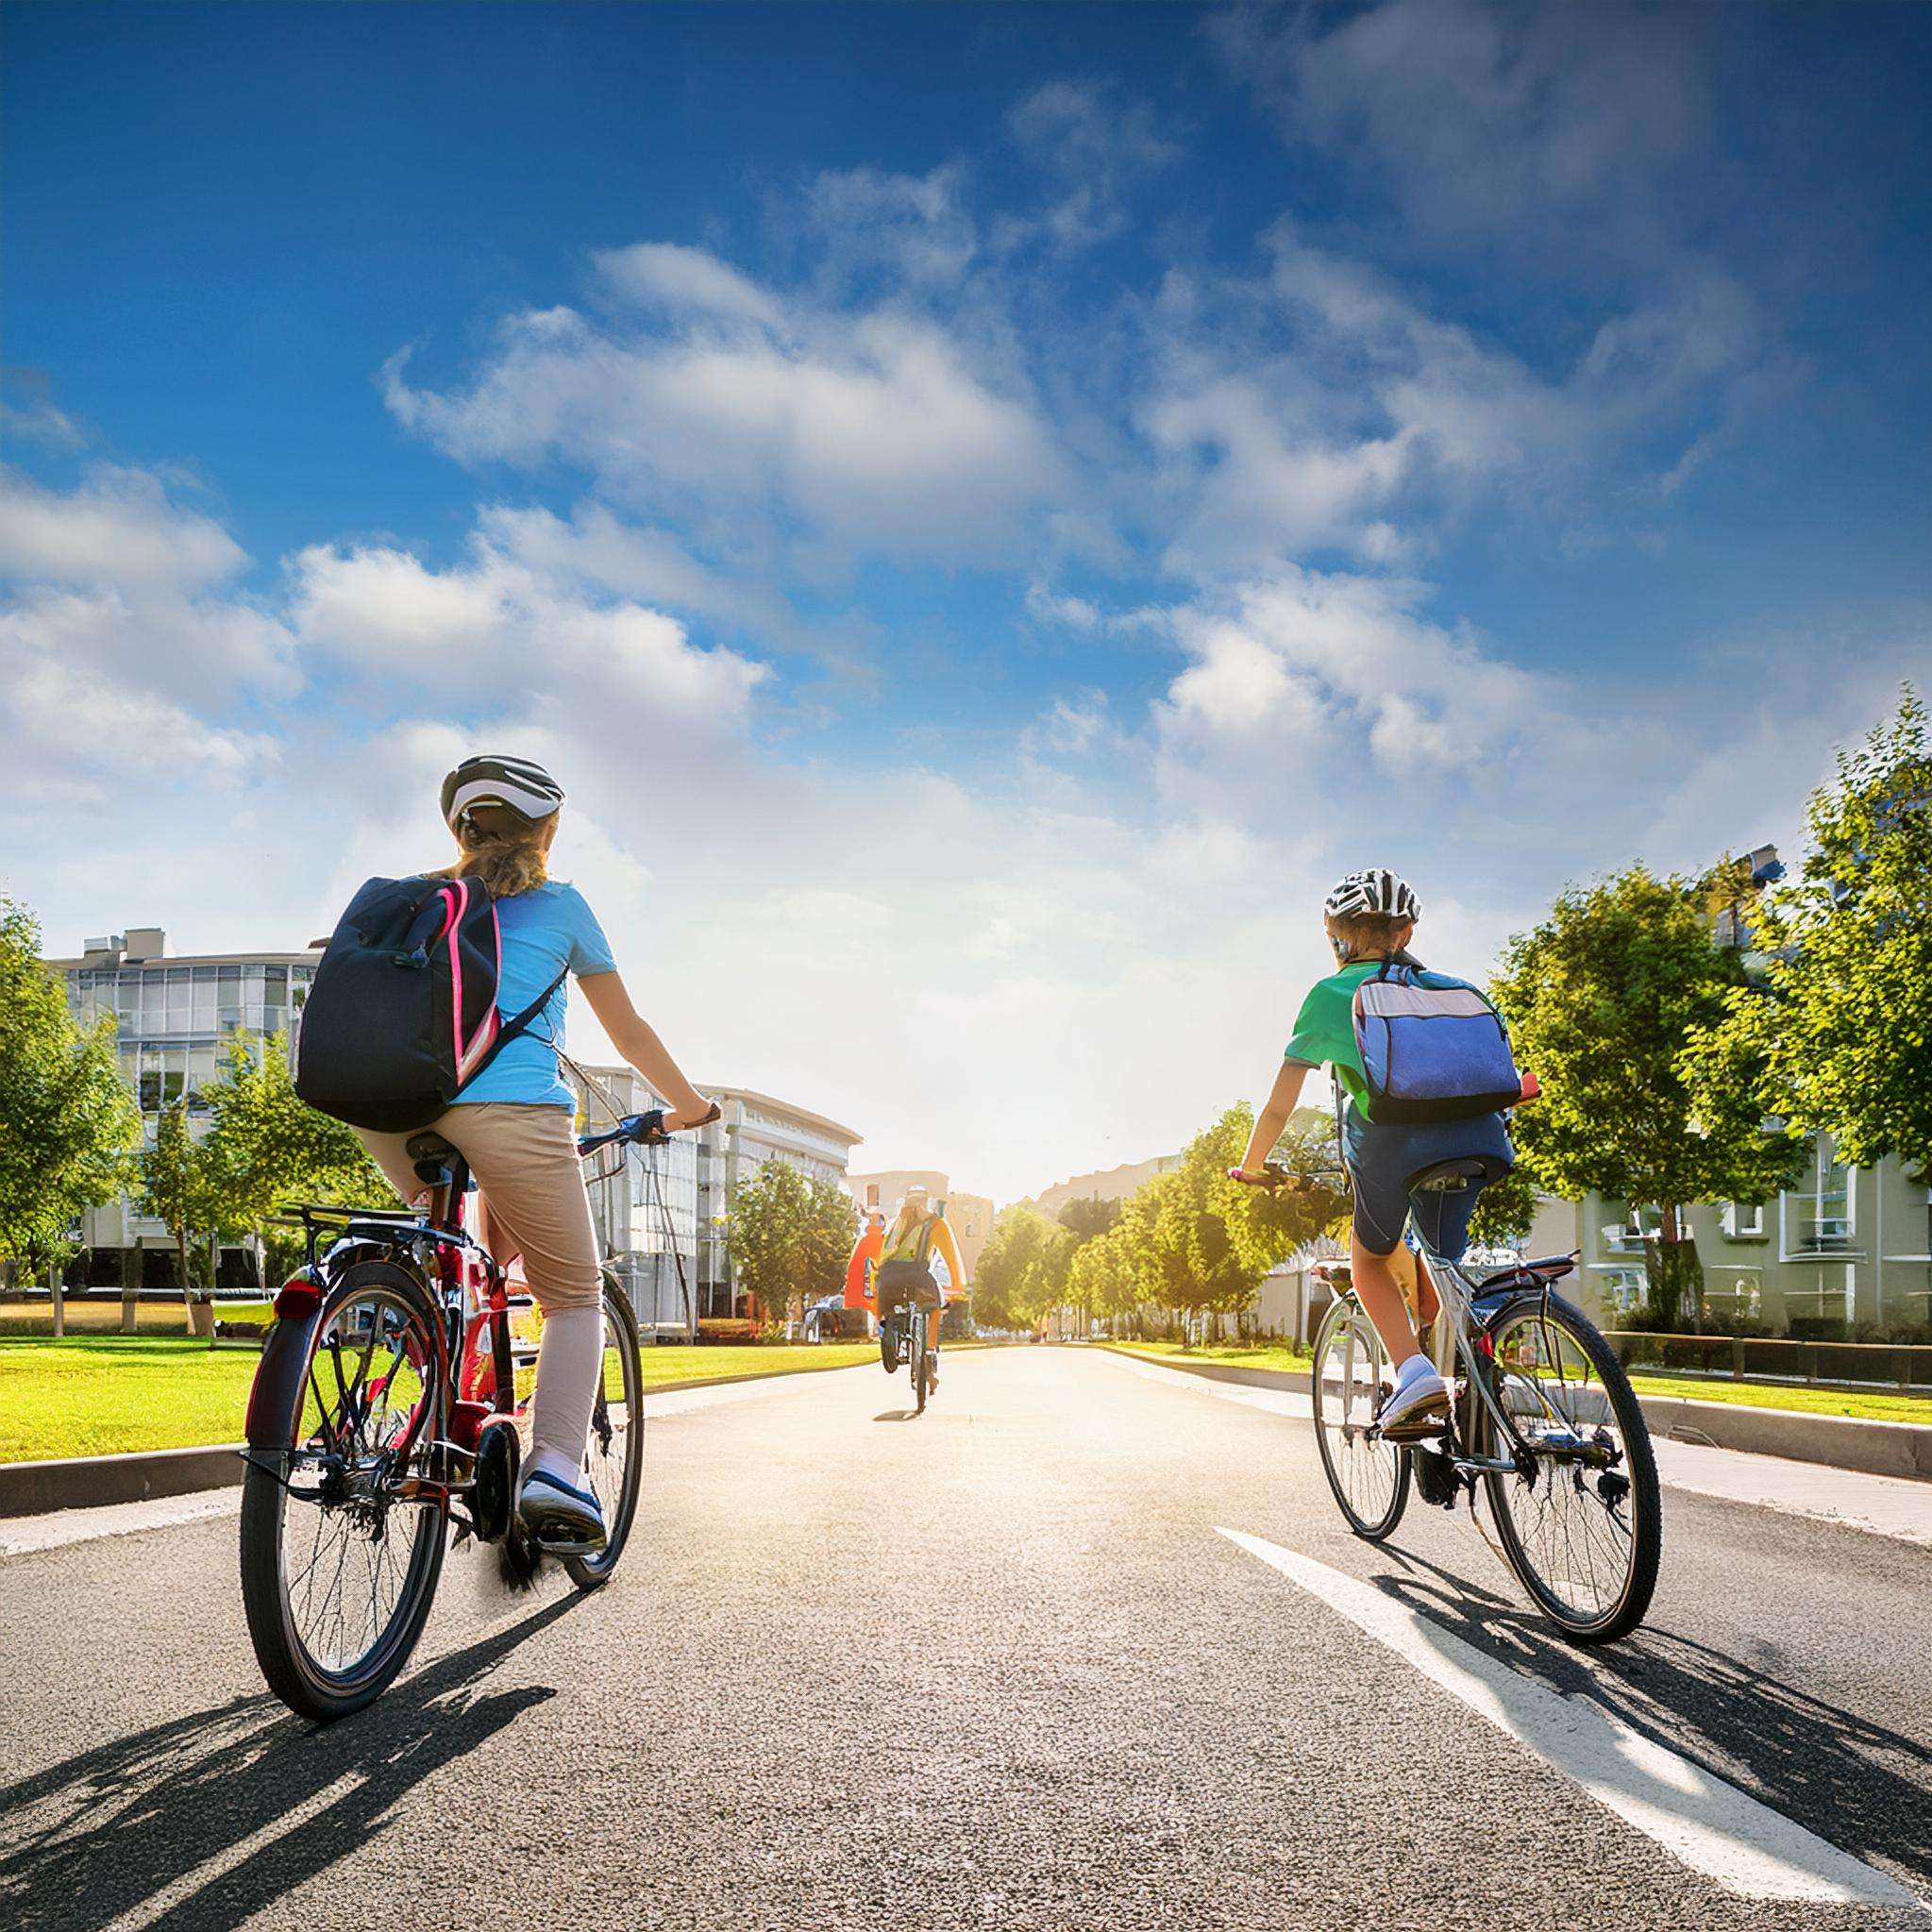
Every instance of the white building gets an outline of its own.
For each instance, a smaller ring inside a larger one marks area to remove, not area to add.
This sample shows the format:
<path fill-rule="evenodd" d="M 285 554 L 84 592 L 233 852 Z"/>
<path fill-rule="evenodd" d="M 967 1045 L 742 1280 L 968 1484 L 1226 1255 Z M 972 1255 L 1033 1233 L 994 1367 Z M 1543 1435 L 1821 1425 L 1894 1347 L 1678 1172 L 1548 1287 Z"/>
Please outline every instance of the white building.
<path fill-rule="evenodd" d="M 199 1093 L 215 1079 L 228 1042 L 237 1033 L 252 1042 L 276 1033 L 294 1034 L 321 949 L 168 957 L 163 929 L 136 927 L 126 932 L 87 939 L 81 956 L 45 962 L 65 978 L 70 1010 L 83 1026 L 109 1013 L 117 1019 L 120 1067 L 141 1108 L 144 1134 L 151 1139 L 160 1113 L 185 1100 L 192 1129 L 206 1116 Z M 86 1214 L 80 1230 L 88 1285 L 140 1286 L 178 1285 L 176 1249 L 160 1221 L 139 1216 L 126 1197 Z M 244 1248 L 220 1249 L 216 1278 L 221 1286 L 254 1285 L 254 1259 Z"/>

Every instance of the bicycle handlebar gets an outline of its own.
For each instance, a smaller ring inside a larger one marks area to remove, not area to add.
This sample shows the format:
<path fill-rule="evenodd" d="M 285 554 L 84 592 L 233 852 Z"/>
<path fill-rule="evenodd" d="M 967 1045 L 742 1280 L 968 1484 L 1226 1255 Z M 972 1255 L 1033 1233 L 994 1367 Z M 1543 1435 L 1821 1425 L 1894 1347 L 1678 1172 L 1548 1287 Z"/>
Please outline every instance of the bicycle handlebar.
<path fill-rule="evenodd" d="M 648 1146 L 663 1145 L 676 1130 L 665 1127 L 665 1109 L 652 1109 L 645 1113 L 624 1117 L 612 1129 L 600 1134 L 580 1135 L 577 1142 L 580 1158 L 606 1147 L 621 1142 Z M 704 1120 L 689 1123 L 690 1129 L 710 1124 L 721 1117 L 721 1108 L 714 1101 Z"/>

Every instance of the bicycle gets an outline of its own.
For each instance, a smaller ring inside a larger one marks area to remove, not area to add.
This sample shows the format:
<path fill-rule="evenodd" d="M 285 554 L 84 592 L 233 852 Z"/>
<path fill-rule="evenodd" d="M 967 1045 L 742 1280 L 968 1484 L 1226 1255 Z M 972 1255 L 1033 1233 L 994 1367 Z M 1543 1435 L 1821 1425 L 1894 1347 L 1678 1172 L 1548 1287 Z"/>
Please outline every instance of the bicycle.
<path fill-rule="evenodd" d="M 1394 1386 L 1393 1364 L 1339 1264 L 1314 1270 L 1336 1291 L 1314 1336 L 1311 1389 L 1318 1450 L 1331 1491 L 1354 1535 L 1376 1543 L 1394 1534 L 1414 1486 L 1429 1503 L 1453 1510 L 1465 1494 L 1474 1520 L 1479 1483 L 1495 1520 L 1504 1559 L 1542 1614 L 1571 1641 L 1601 1644 L 1627 1634 L 1641 1622 L 1654 1594 L 1661 1554 L 1661 1496 L 1649 1430 L 1626 1373 L 1601 1333 L 1578 1306 L 1554 1293 L 1553 1285 L 1575 1268 L 1574 1254 L 1478 1270 L 1432 1251 L 1418 1230 L 1419 1259 L 1439 1299 L 1430 1352 L 1454 1396 L 1438 1442 L 1392 1442 L 1382 1436 L 1378 1417 Z M 1467 1159 L 1437 1162 L 1410 1184 L 1420 1190 L 1457 1190 L 1488 1178 L 1485 1161 Z M 1270 1186 L 1294 1178 L 1268 1163 Z"/>
<path fill-rule="evenodd" d="M 480 1543 L 508 1545 L 516 1569 L 533 1572 L 537 1550 L 556 1554 L 580 1591 L 599 1588 L 615 1570 L 633 1522 L 643 1474 L 642 1384 L 637 1322 L 627 1295 L 608 1269 L 603 1277 L 604 1360 L 586 1455 L 586 1481 L 604 1509 L 605 1545 L 529 1544 L 515 1512 L 527 1402 L 516 1380 L 537 1351 L 513 1332 L 515 1315 L 532 1304 L 462 1224 L 472 1177 L 459 1151 L 431 1132 L 409 1142 L 415 1171 L 431 1191 L 422 1209 L 386 1211 L 302 1205 L 290 1218 L 307 1233 L 305 1266 L 279 1290 L 248 1403 L 240 1547 L 243 1595 L 254 1653 L 271 1689 L 299 1716 L 330 1722 L 369 1705 L 402 1672 L 428 1619 L 452 1523 Z M 580 1157 L 619 1143 L 657 1144 L 665 1134 L 657 1110 L 577 1140 Z"/>
<path fill-rule="evenodd" d="M 908 1366 L 914 1390 L 915 1413 L 923 1415 L 932 1388 L 932 1352 L 930 1345 L 930 1312 L 924 1304 L 910 1299 L 885 1319 L 892 1325 L 894 1367 L 902 1362 Z"/>

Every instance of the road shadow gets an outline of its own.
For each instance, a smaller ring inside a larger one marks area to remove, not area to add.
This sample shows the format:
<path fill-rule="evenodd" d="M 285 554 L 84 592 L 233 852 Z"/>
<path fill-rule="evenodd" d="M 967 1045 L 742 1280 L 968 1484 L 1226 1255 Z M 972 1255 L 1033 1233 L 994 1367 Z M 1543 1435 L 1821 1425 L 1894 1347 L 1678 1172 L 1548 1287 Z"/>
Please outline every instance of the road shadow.
<path fill-rule="evenodd" d="M 1519 1600 L 1492 1593 L 1416 1555 L 1384 1546 L 1405 1573 L 1374 1578 L 1376 1586 L 1459 1638 L 1565 1695 L 1583 1699 L 1851 1854 L 1924 1882 L 1932 1881 L 1932 1748 L 1785 1681 L 1793 1671 L 1767 1645 L 1768 1662 L 1753 1663 L 1676 1630 L 1647 1626 L 1617 1643 L 1580 1653 Z"/>
<path fill-rule="evenodd" d="M 487 1693 L 482 1680 L 524 1641 L 563 1616 L 580 1600 L 573 1594 L 397 1683 L 373 1708 L 325 1728 L 297 1720 L 269 1694 L 245 1697 L 108 1743 L 0 1790 L 0 1914 L 20 1932 L 92 1932 L 135 1908 L 167 1899 L 149 1925 L 163 1932 L 227 1932 L 298 1885 L 361 1848 L 394 1804 L 415 1786 L 557 1693 L 549 1686 Z M 340 1785 L 346 1787 L 311 1814 L 281 1823 Z M 230 1863 L 237 1847 L 265 1832 L 272 1834 Z"/>
<path fill-rule="evenodd" d="M 918 1420 L 922 1412 L 915 1408 L 882 1411 L 871 1419 L 876 1422 L 902 1422 Z"/>

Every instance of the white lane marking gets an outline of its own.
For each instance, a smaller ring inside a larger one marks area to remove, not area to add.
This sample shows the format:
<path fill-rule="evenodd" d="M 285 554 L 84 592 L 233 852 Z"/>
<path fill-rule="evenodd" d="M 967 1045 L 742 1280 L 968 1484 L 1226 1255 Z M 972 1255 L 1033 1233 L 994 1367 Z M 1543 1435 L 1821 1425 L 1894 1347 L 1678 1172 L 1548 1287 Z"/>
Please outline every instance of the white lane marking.
<path fill-rule="evenodd" d="M 1922 1546 L 1932 1546 L 1932 1482 L 1880 1475 L 1726 1449 L 1698 1446 L 1654 1435 L 1653 1443 L 1661 1484 L 1669 1487 Z M 1098 1350 L 1138 1375 L 1294 1420 L 1312 1420 L 1312 1398 L 1301 1392 L 1221 1382 L 1146 1359 Z"/>
<path fill-rule="evenodd" d="M 1564 1695 L 1477 1650 L 1399 1601 L 1342 1572 L 1247 1533 L 1221 1527 L 1218 1532 L 1343 1616 L 1497 1728 L 1528 1748 L 1677 1859 L 1741 1897 L 1932 1908 L 1895 1880 L 1837 1848 L 1724 1781 L 1645 1737 L 1587 1699 Z"/>

